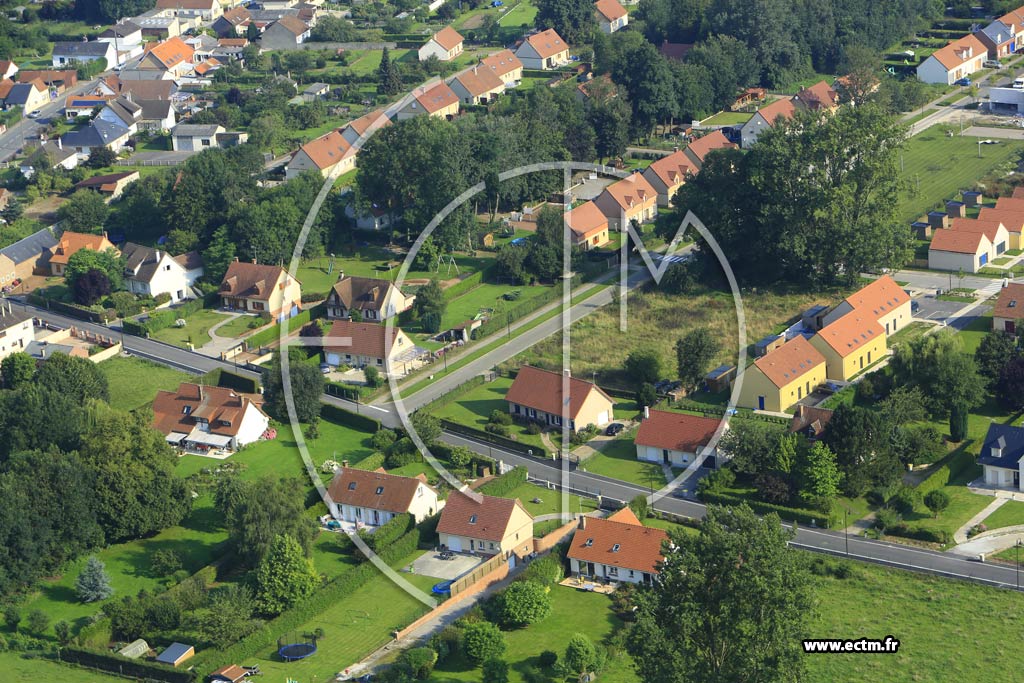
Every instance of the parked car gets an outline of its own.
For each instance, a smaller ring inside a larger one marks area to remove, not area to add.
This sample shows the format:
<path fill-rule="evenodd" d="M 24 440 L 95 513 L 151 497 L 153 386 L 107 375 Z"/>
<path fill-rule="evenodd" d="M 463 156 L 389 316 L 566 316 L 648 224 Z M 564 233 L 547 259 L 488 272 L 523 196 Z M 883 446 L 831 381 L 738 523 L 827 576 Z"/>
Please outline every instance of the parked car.
<path fill-rule="evenodd" d="M 28 118 L 35 119 L 37 119 L 42 115 L 40 110 L 36 110 L 34 111 L 33 111 L 28 114 Z"/>
<path fill-rule="evenodd" d="M 624 425 L 620 423 L 612 423 L 606 428 L 605 433 L 608 436 L 615 436 L 622 432 L 624 428 Z"/>
<path fill-rule="evenodd" d="M 997 60 L 988 60 L 984 62 L 983 67 L 986 68 L 998 69 L 1002 68 L 1001 62 Z"/>
<path fill-rule="evenodd" d="M 331 366 L 327 363 L 320 363 L 319 367 L 322 374 L 329 374 L 332 370 Z"/>
<path fill-rule="evenodd" d="M 971 86 L 971 78 L 965 77 L 955 81 L 953 85 L 964 86 Z"/>

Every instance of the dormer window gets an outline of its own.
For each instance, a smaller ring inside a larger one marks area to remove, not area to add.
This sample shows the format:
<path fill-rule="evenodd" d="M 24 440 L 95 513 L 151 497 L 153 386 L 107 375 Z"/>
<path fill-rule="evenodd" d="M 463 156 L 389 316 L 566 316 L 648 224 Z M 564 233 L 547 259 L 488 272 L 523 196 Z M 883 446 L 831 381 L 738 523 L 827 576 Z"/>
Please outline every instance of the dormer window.
<path fill-rule="evenodd" d="M 593 538 L 587 538 L 584 544 L 585 547 L 592 547 L 593 543 Z"/>
<path fill-rule="evenodd" d="M 182 410 L 183 415 L 187 416 L 191 414 L 192 410 L 191 406 L 185 405 Z"/>
<path fill-rule="evenodd" d="M 477 520 L 477 514 L 476 516 L 475 514 L 470 517 L 469 522 L 471 524 L 476 524 Z"/>
<path fill-rule="evenodd" d="M 350 482 L 348 486 L 348 490 L 355 490 L 357 485 L 357 483 L 353 481 L 354 482 Z"/>
<path fill-rule="evenodd" d="M 380 495 L 383 493 L 384 487 L 382 486 L 378 486 L 376 489 L 376 495 Z"/>
<path fill-rule="evenodd" d="M 612 552 L 618 552 L 620 549 L 620 544 L 614 544 L 612 547 Z"/>

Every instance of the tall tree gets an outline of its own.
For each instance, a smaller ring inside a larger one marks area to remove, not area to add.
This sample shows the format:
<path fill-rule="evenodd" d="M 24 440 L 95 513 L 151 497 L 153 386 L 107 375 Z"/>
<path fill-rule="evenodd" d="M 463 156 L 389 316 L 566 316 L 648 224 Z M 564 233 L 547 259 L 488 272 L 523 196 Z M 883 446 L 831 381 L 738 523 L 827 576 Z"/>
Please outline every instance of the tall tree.
<path fill-rule="evenodd" d="M 381 61 L 377 71 L 378 85 L 378 89 L 381 94 L 388 95 L 394 95 L 401 91 L 402 85 L 400 74 L 397 66 L 391 61 L 388 47 L 383 48 Z"/>
<path fill-rule="evenodd" d="M 597 25 L 594 13 L 593 4 L 588 0 L 540 0 L 536 3 L 537 13 L 535 20 L 535 26 L 542 30 L 552 28 L 566 41 L 571 44 L 584 42 L 589 40 Z"/>
<path fill-rule="evenodd" d="M 275 538 L 270 547 L 268 553 L 258 564 L 255 575 L 256 593 L 256 604 L 260 611 L 266 614 L 278 614 L 313 593 L 320 581 L 311 559 L 305 556 L 302 547 L 295 539 L 286 534 Z"/>
<path fill-rule="evenodd" d="M 679 377 L 685 386 L 691 389 L 697 387 L 704 378 L 711 362 L 720 350 L 720 344 L 713 336 L 709 329 L 705 327 L 700 327 L 688 333 L 676 343 L 677 364 Z"/>
<path fill-rule="evenodd" d="M 976 350 L 974 355 L 978 371 L 988 384 L 989 388 L 993 389 L 1004 367 L 1012 360 L 1020 356 L 1014 336 L 998 331 L 991 331 L 984 337 Z"/>
<path fill-rule="evenodd" d="M 305 352 L 299 347 L 290 347 L 289 352 L 288 388 L 285 386 L 280 354 L 275 354 L 274 361 L 262 372 L 262 383 L 264 387 L 264 395 L 268 412 L 280 421 L 287 421 L 289 417 L 287 406 L 287 396 L 291 395 L 297 419 L 301 422 L 309 422 L 320 415 L 321 405 L 321 397 L 324 391 L 326 380 L 318 368 L 306 362 Z"/>
<path fill-rule="evenodd" d="M 31 381 L 35 373 L 36 367 L 36 362 L 31 356 L 24 352 L 16 352 L 5 357 L 0 364 L 0 375 L 4 388 L 14 389 Z"/>
<path fill-rule="evenodd" d="M 802 680 L 806 660 L 799 641 L 805 637 L 814 608 L 810 576 L 797 552 L 787 546 L 794 533 L 783 528 L 775 513 L 759 519 L 746 505 L 728 509 L 711 505 L 697 535 L 669 532 L 674 549 L 667 553 L 657 581 L 650 590 L 639 593 L 637 600 L 637 620 L 628 643 L 641 679 L 650 683 L 689 681 L 697 683 L 723 683 Z"/>
<path fill-rule="evenodd" d="M 109 389 L 106 375 L 92 362 L 87 359 L 61 354 L 53 354 L 39 369 L 36 376 L 36 383 L 40 386 L 62 394 L 78 404 L 84 404 L 90 399 L 109 400 Z"/>
<path fill-rule="evenodd" d="M 94 555 L 89 557 L 84 568 L 76 579 L 76 592 L 80 600 L 87 603 L 104 600 L 112 596 L 114 591 L 110 584 L 110 579 L 106 572 L 104 563 Z"/>
<path fill-rule="evenodd" d="M 100 193 L 85 189 L 79 189 L 69 199 L 58 208 L 57 215 L 63 226 L 67 230 L 86 232 L 97 230 L 103 226 L 110 212 L 109 207 Z"/>
<path fill-rule="evenodd" d="M 835 498 L 838 494 L 842 476 L 837 464 L 836 455 L 823 443 L 819 441 L 804 450 L 798 464 L 799 496 L 802 500 L 818 509 L 829 510 Z"/>
<path fill-rule="evenodd" d="M 304 490 L 300 480 L 296 479 L 279 480 L 267 477 L 247 484 L 239 501 L 230 508 L 230 515 L 226 521 L 231 542 L 239 556 L 251 567 L 268 555 L 275 538 L 286 534 L 299 543 L 305 554 L 309 554 L 315 527 L 305 513 Z"/>

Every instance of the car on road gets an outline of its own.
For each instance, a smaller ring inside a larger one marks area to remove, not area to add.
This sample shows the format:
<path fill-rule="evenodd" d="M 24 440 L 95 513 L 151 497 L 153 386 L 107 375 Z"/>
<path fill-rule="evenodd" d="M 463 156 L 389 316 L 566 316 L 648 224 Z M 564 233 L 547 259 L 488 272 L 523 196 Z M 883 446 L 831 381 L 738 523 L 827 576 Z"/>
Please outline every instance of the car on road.
<path fill-rule="evenodd" d="M 1002 65 L 1000 61 L 996 60 L 986 60 L 983 65 L 984 68 L 1001 69 Z"/>
<path fill-rule="evenodd" d="M 971 86 L 971 78 L 965 77 L 955 81 L 953 85 L 964 86 Z"/>
<path fill-rule="evenodd" d="M 38 110 L 34 110 L 36 111 L 33 111 L 28 114 L 28 118 L 34 119 L 38 119 L 42 114 L 42 112 Z"/>
<path fill-rule="evenodd" d="M 615 436 L 622 432 L 624 428 L 624 425 L 620 423 L 612 423 L 606 428 L 605 433 L 608 436 Z"/>

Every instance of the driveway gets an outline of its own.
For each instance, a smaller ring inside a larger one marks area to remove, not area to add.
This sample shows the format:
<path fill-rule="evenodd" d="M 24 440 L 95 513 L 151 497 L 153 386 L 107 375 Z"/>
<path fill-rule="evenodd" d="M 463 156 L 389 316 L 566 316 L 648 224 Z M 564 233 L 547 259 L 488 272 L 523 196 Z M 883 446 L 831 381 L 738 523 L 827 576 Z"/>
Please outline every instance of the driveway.
<path fill-rule="evenodd" d="M 413 573 L 445 580 L 454 580 L 469 572 L 482 562 L 481 558 L 463 554 L 456 554 L 452 560 L 442 560 L 439 553 L 435 551 L 428 551 L 415 560 L 412 564 Z"/>
<path fill-rule="evenodd" d="M 964 302 L 959 302 L 945 301 L 937 299 L 935 295 L 924 295 L 915 299 L 919 307 L 914 314 L 914 320 L 922 320 L 940 323 L 952 317 L 964 307 Z"/>

